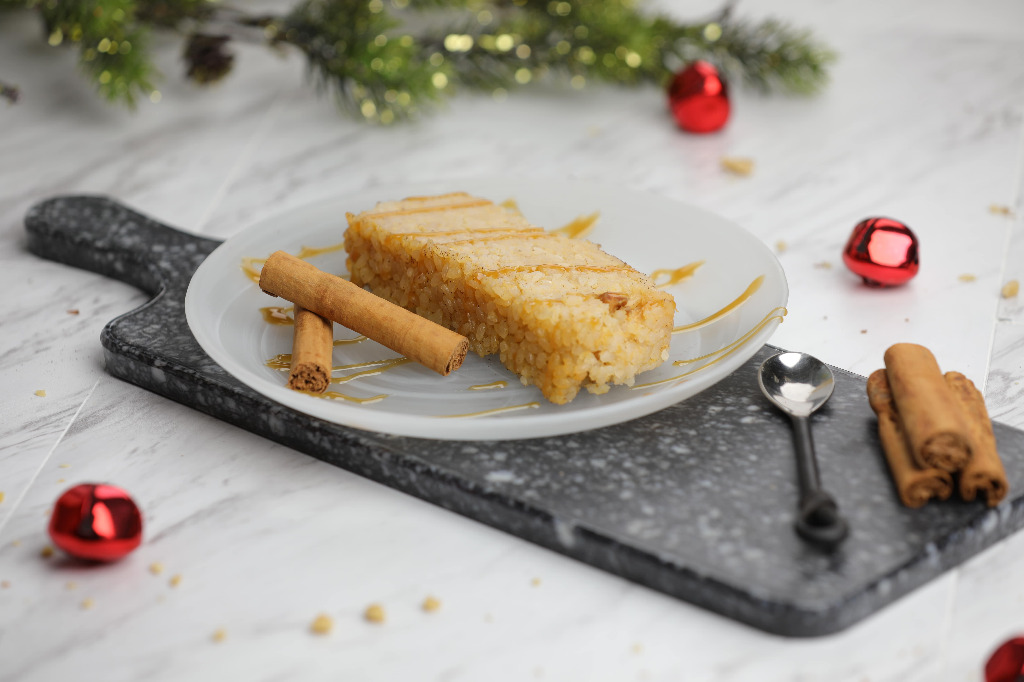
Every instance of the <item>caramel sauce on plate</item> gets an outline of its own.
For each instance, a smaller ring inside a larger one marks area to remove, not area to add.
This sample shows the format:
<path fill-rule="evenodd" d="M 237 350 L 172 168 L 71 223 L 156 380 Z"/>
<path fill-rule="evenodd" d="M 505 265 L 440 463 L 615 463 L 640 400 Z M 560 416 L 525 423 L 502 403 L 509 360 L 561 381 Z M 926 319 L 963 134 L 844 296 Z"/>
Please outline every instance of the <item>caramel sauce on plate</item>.
<path fill-rule="evenodd" d="M 410 359 L 403 357 L 343 366 L 331 369 L 351 369 L 362 366 L 370 366 L 373 368 L 340 377 L 332 377 L 330 381 L 333 384 L 338 384 L 345 383 L 360 378 L 377 375 L 403 365 L 410 363 Z"/>
<path fill-rule="evenodd" d="M 294 324 L 294 317 L 288 314 L 294 311 L 294 306 L 285 307 L 273 306 L 259 308 L 265 322 L 272 325 L 290 326 Z"/>
<path fill-rule="evenodd" d="M 668 276 L 667 280 L 655 284 L 656 287 L 661 288 L 673 285 L 692 276 L 706 261 L 696 261 L 674 269 L 658 269 L 653 271 L 650 276 L 651 280 L 656 282 L 660 278 Z"/>
<path fill-rule="evenodd" d="M 507 387 L 508 382 L 503 380 L 499 380 L 489 383 L 469 386 L 467 390 L 488 390 L 498 388 L 498 389 Z"/>
<path fill-rule="evenodd" d="M 536 408 L 540 406 L 539 402 L 529 402 L 524 404 L 508 406 L 475 412 L 462 414 L 448 415 L 439 415 L 440 418 L 470 418 L 490 415 L 512 411 Z"/>
<path fill-rule="evenodd" d="M 751 282 L 742 294 L 727 305 L 706 318 L 690 324 L 674 327 L 672 333 L 676 333 L 693 330 L 707 325 L 714 321 L 723 317 L 740 306 L 757 292 L 763 283 L 765 277 L 762 275 Z"/>
<path fill-rule="evenodd" d="M 635 390 L 669 383 L 684 379 L 717 363 L 729 356 L 741 347 L 767 325 L 776 320 L 782 322 L 788 312 L 786 308 L 780 306 L 773 309 L 759 322 L 750 330 L 732 342 L 721 348 L 704 355 L 695 358 L 674 361 L 673 366 L 681 366 L 705 360 L 709 360 L 700 366 L 677 375 L 660 380 L 632 386 L 630 390 Z"/>
<path fill-rule="evenodd" d="M 580 238 L 592 231 L 599 217 L 599 211 L 589 215 L 577 217 L 565 225 L 559 228 L 551 230 L 552 233 L 559 233 L 573 239 Z"/>

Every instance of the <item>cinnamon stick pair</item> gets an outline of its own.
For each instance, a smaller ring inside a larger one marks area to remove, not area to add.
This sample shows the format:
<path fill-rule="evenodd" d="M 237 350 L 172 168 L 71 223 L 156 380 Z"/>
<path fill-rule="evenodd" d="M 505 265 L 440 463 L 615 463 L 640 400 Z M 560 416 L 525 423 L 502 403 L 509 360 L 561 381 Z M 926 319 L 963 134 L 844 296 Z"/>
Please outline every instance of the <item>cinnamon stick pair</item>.
<path fill-rule="evenodd" d="M 460 367 L 468 351 L 468 339 L 433 322 L 370 293 L 346 280 L 322 271 L 305 261 L 279 250 L 271 255 L 264 263 L 258 284 L 265 293 L 283 298 L 295 304 L 295 334 L 293 344 L 292 370 L 288 387 L 319 392 L 325 390 L 330 380 L 333 333 L 331 321 L 337 322 L 445 376 Z"/>
<path fill-rule="evenodd" d="M 885 369 L 878 370 L 869 377 L 867 387 L 869 401 L 878 418 L 880 439 L 901 500 L 907 507 L 918 508 L 932 498 L 947 499 L 953 490 L 953 474 L 959 474 L 958 489 L 962 498 L 971 501 L 980 493 L 984 495 L 989 506 L 995 506 L 1005 497 L 1008 487 L 1005 471 L 998 456 L 995 439 L 982 395 L 964 375 L 957 372 L 942 373 L 932 353 L 921 345 L 901 343 L 890 347 L 885 354 Z"/>

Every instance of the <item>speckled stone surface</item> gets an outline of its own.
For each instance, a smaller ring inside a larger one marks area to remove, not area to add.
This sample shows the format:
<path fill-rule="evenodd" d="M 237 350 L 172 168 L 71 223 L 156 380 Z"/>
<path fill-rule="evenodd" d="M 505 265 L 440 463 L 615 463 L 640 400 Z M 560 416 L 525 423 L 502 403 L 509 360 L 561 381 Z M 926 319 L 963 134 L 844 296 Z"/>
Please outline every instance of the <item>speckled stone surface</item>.
<path fill-rule="evenodd" d="M 324 423 L 271 402 L 232 378 L 202 351 L 188 329 L 182 306 L 190 275 L 219 242 L 177 231 L 106 198 L 65 196 L 37 204 L 26 217 L 29 248 L 41 256 L 132 283 L 155 297 L 147 304 L 110 322 L 101 335 L 109 373 L 310 455 L 629 579 L 769 632 L 790 636 L 822 635 L 844 629 L 1024 525 L 1024 433 L 997 423 L 996 433 L 1011 482 L 1011 497 L 996 509 L 951 500 L 911 511 L 899 505 L 880 453 L 873 416 L 864 397 L 864 378 L 837 368 L 836 394 L 812 421 L 824 485 L 834 494 L 852 526 L 851 536 L 837 551 L 828 554 L 803 543 L 791 529 L 797 492 L 789 421 L 762 398 L 756 383 L 756 366 L 779 350 L 767 345 L 740 369 L 714 387 L 682 403 L 629 423 L 574 435 L 509 442 L 446 442 L 387 436 Z"/>

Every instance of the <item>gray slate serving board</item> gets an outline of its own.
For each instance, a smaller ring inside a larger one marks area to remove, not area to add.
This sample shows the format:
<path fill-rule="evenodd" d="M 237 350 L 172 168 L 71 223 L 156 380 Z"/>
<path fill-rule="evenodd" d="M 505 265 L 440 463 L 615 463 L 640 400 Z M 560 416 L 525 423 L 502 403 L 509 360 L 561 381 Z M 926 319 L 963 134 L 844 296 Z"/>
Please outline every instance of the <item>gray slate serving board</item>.
<path fill-rule="evenodd" d="M 110 322 L 101 333 L 107 369 L 113 375 L 305 453 L 620 576 L 761 629 L 786 636 L 819 636 L 848 627 L 1024 525 L 1024 432 L 996 423 L 996 433 L 1011 483 L 1011 497 L 996 509 L 953 500 L 910 511 L 899 504 L 883 461 L 862 378 L 838 368 L 835 396 L 814 418 L 814 432 L 824 484 L 833 492 L 852 526 L 851 537 L 831 554 L 803 543 L 791 529 L 797 491 L 790 423 L 761 396 L 755 379 L 758 365 L 779 350 L 768 345 L 726 379 L 695 397 L 644 418 L 580 434 L 520 441 L 447 442 L 388 436 L 325 423 L 267 400 L 226 373 L 202 351 L 187 327 L 182 303 L 192 273 L 219 242 L 175 230 L 104 197 L 59 197 L 35 205 L 26 216 L 29 247 L 35 254 L 132 283 L 155 297 L 149 303 Z"/>

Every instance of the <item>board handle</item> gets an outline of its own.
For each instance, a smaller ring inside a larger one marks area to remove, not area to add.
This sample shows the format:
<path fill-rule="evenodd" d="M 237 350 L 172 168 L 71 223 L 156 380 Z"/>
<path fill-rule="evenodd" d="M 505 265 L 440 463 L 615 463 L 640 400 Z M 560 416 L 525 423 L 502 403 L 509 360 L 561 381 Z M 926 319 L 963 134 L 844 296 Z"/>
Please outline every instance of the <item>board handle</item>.
<path fill-rule="evenodd" d="M 157 294 L 169 287 L 186 286 L 198 265 L 222 242 L 178 230 L 148 217 L 108 197 L 100 196 L 64 196 L 44 200 L 30 208 L 25 218 L 29 250 L 38 256 L 102 274 L 133 285 L 150 294 Z"/>

